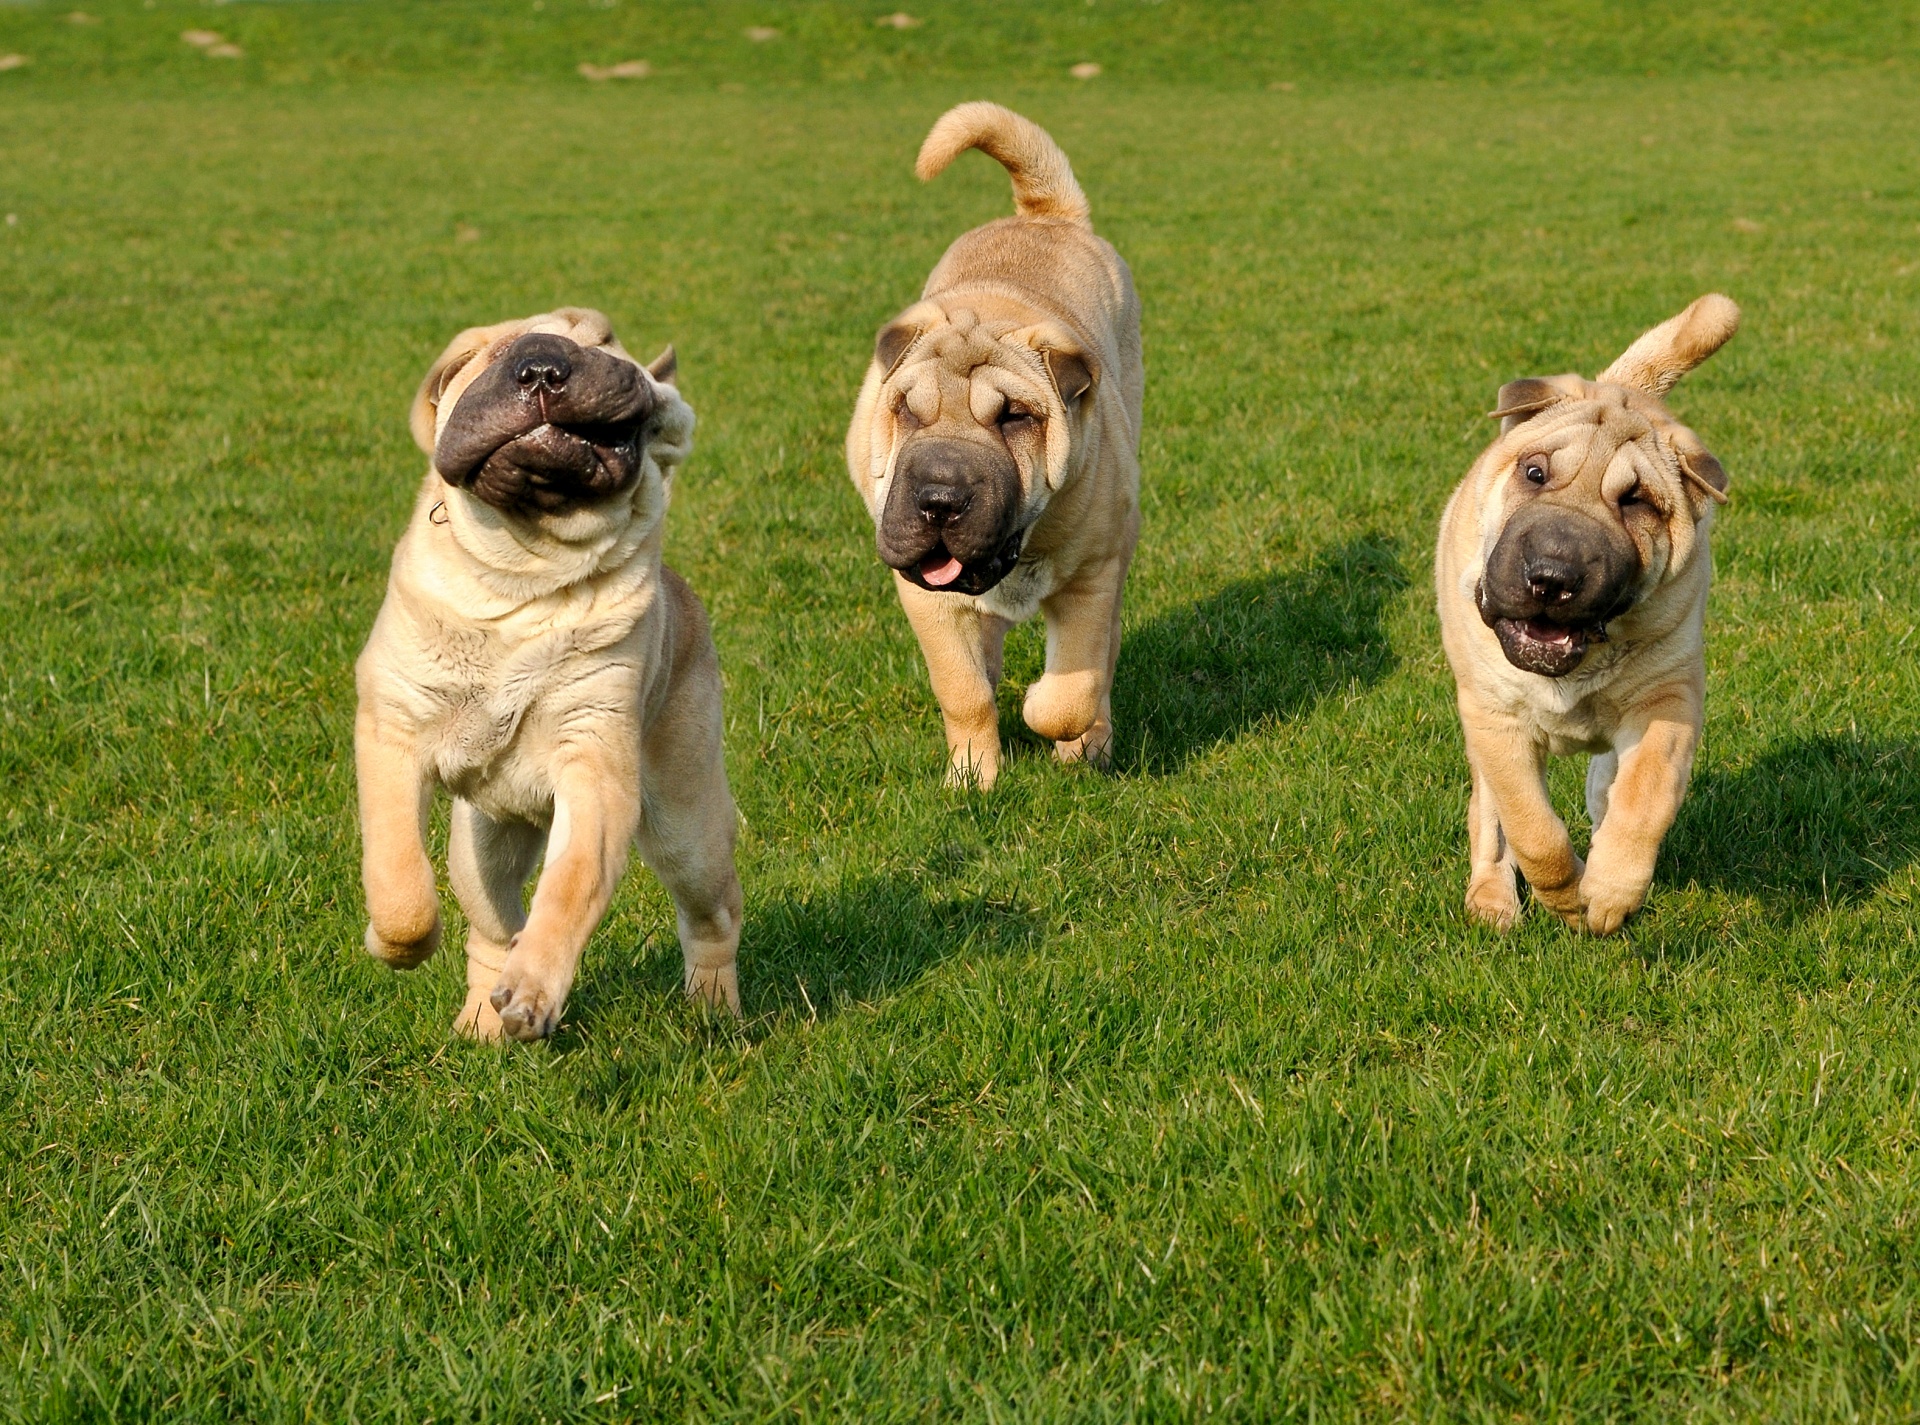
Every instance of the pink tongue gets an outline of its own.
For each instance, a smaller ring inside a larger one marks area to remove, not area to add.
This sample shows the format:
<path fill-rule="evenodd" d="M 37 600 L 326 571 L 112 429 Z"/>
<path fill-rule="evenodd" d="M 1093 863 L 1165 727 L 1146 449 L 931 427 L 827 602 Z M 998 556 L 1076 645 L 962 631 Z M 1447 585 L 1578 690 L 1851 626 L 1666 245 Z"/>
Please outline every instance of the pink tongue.
<path fill-rule="evenodd" d="M 937 562 L 931 556 L 924 562 L 919 571 L 923 579 L 929 584 L 936 587 L 943 587 L 957 580 L 964 571 L 961 562 L 949 555 L 943 561 Z"/>

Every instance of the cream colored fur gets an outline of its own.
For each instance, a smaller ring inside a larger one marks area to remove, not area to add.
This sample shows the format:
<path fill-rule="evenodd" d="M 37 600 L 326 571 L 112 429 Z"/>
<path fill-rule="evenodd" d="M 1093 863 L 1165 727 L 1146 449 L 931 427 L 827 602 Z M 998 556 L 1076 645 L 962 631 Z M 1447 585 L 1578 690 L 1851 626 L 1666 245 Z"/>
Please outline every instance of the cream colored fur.
<path fill-rule="evenodd" d="M 675 901 L 689 995 L 736 1010 L 741 897 L 733 865 L 734 813 L 721 754 L 721 681 L 703 610 L 687 586 L 661 563 L 664 522 L 674 471 L 690 452 L 694 414 L 672 385 L 648 375 L 661 401 L 639 479 L 628 494 L 557 516 L 509 516 L 428 472 L 393 560 L 386 599 L 356 670 L 359 698 L 356 738 L 370 953 L 399 968 L 421 963 L 439 943 L 439 901 L 423 836 L 434 787 L 453 795 L 448 875 L 468 922 L 468 994 L 456 1028 L 479 1038 L 540 1038 L 556 1028 L 584 946 L 604 912 L 635 842 Z M 415 400 L 411 429 L 428 453 L 463 390 L 524 333 L 550 332 L 631 360 L 597 311 L 568 309 L 461 334 L 433 367 Z M 545 863 L 529 909 L 522 906 L 523 884 L 544 852 Z"/>
<path fill-rule="evenodd" d="M 1520 405 L 1497 411 L 1505 426 L 1453 494 L 1441 521 L 1435 569 L 1444 648 L 1457 681 L 1458 703 L 1471 771 L 1469 912 L 1491 926 L 1508 929 L 1522 913 L 1513 873 L 1517 867 L 1538 899 L 1566 921 L 1599 934 L 1613 933 L 1646 900 L 1660 843 L 1682 804 L 1703 721 L 1705 678 L 1702 629 L 1711 575 L 1709 535 L 1720 492 L 1699 472 L 1720 470 L 1696 435 L 1672 416 L 1659 398 L 1687 371 L 1711 354 L 1738 328 L 1738 307 L 1714 293 L 1642 336 L 1594 383 L 1570 375 L 1521 384 Z M 1638 599 L 1572 673 L 1554 679 L 1514 667 L 1479 614 L 1475 596 L 1486 562 L 1520 497 L 1514 466 L 1522 455 L 1549 449 L 1578 469 L 1578 496 L 1604 518 L 1612 518 L 1621 493 L 1636 488 L 1665 515 L 1661 523 L 1634 526 L 1639 562 Z M 1589 857 L 1582 862 L 1548 799 L 1544 777 L 1547 756 L 1591 752 L 1586 794 L 1593 831 Z"/>
<path fill-rule="evenodd" d="M 1044 456 L 1021 465 L 1022 517 L 1030 529 L 1018 567 L 1001 583 L 980 596 L 928 591 L 896 575 L 898 594 L 922 648 L 946 728 L 950 781 L 990 787 L 998 775 L 1000 748 L 994 693 L 1007 629 L 1039 612 L 1047 622 L 1046 671 L 1025 696 L 1023 718 L 1067 760 L 1107 761 L 1112 741 L 1111 688 L 1119 650 L 1121 597 L 1139 526 L 1138 452 L 1144 384 L 1137 301 L 1126 262 L 1089 227 L 1087 204 L 1063 152 L 1038 126 L 999 105 L 972 102 L 951 110 L 936 123 L 919 154 L 917 173 L 929 180 L 969 146 L 983 149 L 1009 169 L 1017 199 L 1017 215 L 975 228 L 955 241 L 931 273 L 919 300 L 888 325 L 909 339 L 894 364 L 871 361 L 846 439 L 849 474 L 875 520 L 880 518 L 903 435 L 903 408 L 927 428 L 938 422 L 987 422 L 991 409 L 1012 398 L 1046 414 Z M 1093 384 L 1080 398 L 1060 391 L 1053 373 L 1082 358 Z"/>

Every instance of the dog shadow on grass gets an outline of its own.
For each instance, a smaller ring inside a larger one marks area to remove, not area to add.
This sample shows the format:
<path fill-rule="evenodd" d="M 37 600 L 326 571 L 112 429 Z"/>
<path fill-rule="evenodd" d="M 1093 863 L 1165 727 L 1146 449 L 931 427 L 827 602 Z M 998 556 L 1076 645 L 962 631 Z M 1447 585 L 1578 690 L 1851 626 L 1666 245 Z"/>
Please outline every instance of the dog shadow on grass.
<path fill-rule="evenodd" d="M 1352 682 L 1369 687 L 1388 675 L 1397 663 L 1382 624 L 1384 610 L 1409 584 L 1392 540 L 1369 534 L 1323 551 L 1304 567 L 1237 580 L 1194 604 L 1163 615 L 1125 635 L 1115 683 L 1116 771 L 1166 774 L 1265 721 L 1291 717 Z"/>
<path fill-rule="evenodd" d="M 944 862 L 921 871 L 858 878 L 826 889 L 792 893 L 759 907 L 750 947 L 743 947 L 742 968 L 753 984 L 743 993 L 749 1015 L 794 1011 L 823 1020 L 847 1007 L 896 995 L 942 964 L 965 955 L 1000 957 L 1037 945 L 1043 931 L 1038 916 L 1026 905 L 977 890 L 942 889 Z"/>
<path fill-rule="evenodd" d="M 1668 839 L 1664 880 L 1681 886 L 1690 882 L 1755 896 L 1793 918 L 1861 902 L 1920 856 L 1920 743 L 1841 736 L 1824 736 L 1784 740 L 1743 768 L 1699 770 Z"/>
<path fill-rule="evenodd" d="M 741 996 L 749 1035 L 791 1013 L 822 1021 L 853 1005 L 885 999 L 904 990 L 944 962 L 966 955 L 1001 956 L 1038 944 L 1042 924 L 1030 908 L 987 892 L 942 889 L 940 883 L 963 868 L 966 855 L 956 847 L 935 855 L 927 867 L 888 875 L 851 878 L 827 887 L 789 893 L 769 901 L 748 900 L 740 959 Z M 567 1009 L 567 1029 L 591 1035 L 596 1023 L 623 1017 L 637 1000 L 672 999 L 679 990 L 680 952 L 669 930 L 664 947 L 652 941 L 623 966 L 607 957 L 577 984 Z"/>

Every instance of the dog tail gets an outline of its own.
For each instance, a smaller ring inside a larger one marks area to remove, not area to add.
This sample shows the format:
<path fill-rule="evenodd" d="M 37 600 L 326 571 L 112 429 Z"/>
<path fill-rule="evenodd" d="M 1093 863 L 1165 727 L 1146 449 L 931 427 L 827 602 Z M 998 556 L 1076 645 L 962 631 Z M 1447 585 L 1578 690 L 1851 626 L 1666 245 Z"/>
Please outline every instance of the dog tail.
<path fill-rule="evenodd" d="M 1597 378 L 1601 381 L 1633 387 L 1662 397 L 1681 377 L 1708 358 L 1737 332 L 1741 316 L 1739 307 L 1725 295 L 1710 293 L 1695 300 L 1682 312 L 1643 334 Z"/>
<path fill-rule="evenodd" d="M 970 101 L 947 111 L 934 125 L 923 144 L 916 162 L 916 173 L 923 182 L 935 178 L 962 152 L 976 147 L 1002 164 L 1011 176 L 1018 216 L 1089 223 L 1089 206 L 1063 151 L 1041 127 L 999 104 Z"/>

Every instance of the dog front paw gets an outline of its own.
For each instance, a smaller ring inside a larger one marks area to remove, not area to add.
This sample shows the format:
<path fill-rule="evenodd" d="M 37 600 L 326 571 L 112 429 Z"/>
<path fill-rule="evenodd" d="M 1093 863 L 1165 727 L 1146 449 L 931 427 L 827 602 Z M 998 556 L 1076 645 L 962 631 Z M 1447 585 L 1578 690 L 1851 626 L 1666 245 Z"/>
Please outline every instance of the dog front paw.
<path fill-rule="evenodd" d="M 498 1017 L 501 1032 L 507 1037 L 523 1042 L 530 1042 L 550 1037 L 559 1025 L 569 985 L 554 983 L 534 967 L 510 960 L 488 997 L 489 1004 Z"/>
<path fill-rule="evenodd" d="M 423 854 L 416 857 L 369 861 L 364 870 L 368 921 L 363 944 L 371 955 L 396 969 L 411 969 L 428 959 L 438 948 L 441 932 L 440 904 L 433 869 Z"/>
<path fill-rule="evenodd" d="M 1606 936 L 1618 932 L 1628 919 L 1645 905 L 1647 885 L 1594 884 L 1594 877 L 1587 877 L 1581 887 L 1584 910 L 1585 928 L 1594 935 Z"/>
<path fill-rule="evenodd" d="M 1476 873 L 1470 880 L 1465 902 L 1468 914 L 1474 919 L 1503 934 L 1518 923 L 1523 911 L 1512 867 L 1501 865 L 1488 872 Z"/>
<path fill-rule="evenodd" d="M 1581 888 L 1585 873 L 1585 863 L 1576 856 L 1573 860 L 1573 874 L 1565 884 L 1546 889 L 1529 881 L 1529 887 L 1534 898 L 1572 929 L 1585 928 L 1584 905 Z"/>
<path fill-rule="evenodd" d="M 441 929 L 436 907 L 422 930 L 417 916 L 410 924 L 404 920 L 383 926 L 379 921 L 370 921 L 364 934 L 364 946 L 369 953 L 390 967 L 399 970 L 415 968 L 433 955 L 439 946 Z"/>
<path fill-rule="evenodd" d="M 1038 735 L 1057 744 L 1079 742 L 1089 734 L 1099 720 L 1100 702 L 1098 685 L 1093 675 L 1084 673 L 1047 673 L 1030 687 L 1024 699 L 1022 715 L 1029 728 Z"/>

